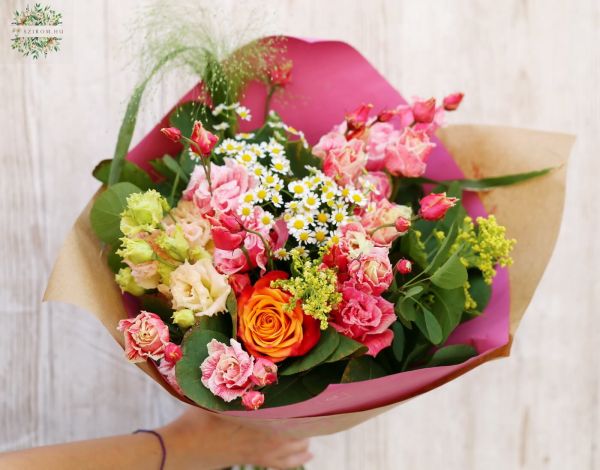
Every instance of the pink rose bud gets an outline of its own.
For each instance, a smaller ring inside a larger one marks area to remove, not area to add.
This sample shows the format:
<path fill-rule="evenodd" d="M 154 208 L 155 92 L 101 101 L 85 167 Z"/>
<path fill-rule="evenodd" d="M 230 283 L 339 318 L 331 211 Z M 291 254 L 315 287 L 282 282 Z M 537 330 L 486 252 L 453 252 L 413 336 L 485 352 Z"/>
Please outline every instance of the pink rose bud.
<path fill-rule="evenodd" d="M 457 109 L 461 102 L 465 94 L 461 93 L 454 93 L 447 96 L 443 99 L 443 106 L 445 110 L 449 111 L 453 111 Z"/>
<path fill-rule="evenodd" d="M 228 281 L 236 296 L 239 297 L 245 289 L 247 287 L 251 285 L 251 281 L 249 275 L 245 273 L 236 273 L 228 276 Z"/>
<path fill-rule="evenodd" d="M 412 270 L 412 263 L 410 260 L 406 259 L 401 259 L 397 262 L 396 267 L 397 271 L 402 274 L 407 274 L 411 272 Z"/>
<path fill-rule="evenodd" d="M 369 117 L 370 112 L 373 107 L 373 104 L 363 104 L 352 112 L 346 115 L 346 120 L 349 131 L 354 131 L 365 127 Z"/>
<path fill-rule="evenodd" d="M 445 192 L 443 193 L 431 193 L 420 200 L 420 215 L 424 220 L 433 221 L 439 220 L 443 218 L 448 210 L 453 207 L 458 200 L 457 198 L 447 197 Z"/>
<path fill-rule="evenodd" d="M 395 227 L 398 232 L 403 233 L 407 232 L 410 229 L 411 225 L 411 221 L 408 219 L 403 217 L 399 217 L 396 221 L 395 223 Z"/>
<path fill-rule="evenodd" d="M 264 402 L 264 396 L 261 392 L 252 390 L 245 393 L 242 397 L 242 403 L 247 410 L 256 410 L 262 406 Z"/>
<path fill-rule="evenodd" d="M 183 355 L 182 351 L 179 345 L 173 343 L 169 343 L 165 346 L 164 355 L 164 359 L 168 362 L 174 364 L 180 360 Z"/>
<path fill-rule="evenodd" d="M 172 127 L 168 127 L 170 128 L 163 128 L 161 129 L 161 133 L 174 142 L 179 142 L 181 138 L 181 132 L 178 128 Z"/>
<path fill-rule="evenodd" d="M 292 61 L 288 61 L 282 64 L 277 64 L 268 71 L 268 76 L 270 84 L 274 86 L 284 87 L 291 82 L 291 74 L 293 65 Z"/>
<path fill-rule="evenodd" d="M 436 106 L 436 102 L 435 98 L 431 98 L 424 101 L 416 101 L 412 106 L 412 110 L 415 121 L 419 123 L 429 123 L 433 122 L 435 115 Z"/>
<path fill-rule="evenodd" d="M 195 153 L 206 157 L 210 154 L 218 141 L 218 137 L 210 132 L 203 128 L 202 124 L 199 120 L 194 123 L 191 139 L 193 143 L 191 146 L 192 151 Z"/>
<path fill-rule="evenodd" d="M 378 122 L 387 122 L 391 120 L 397 113 L 398 115 L 398 111 L 393 109 L 384 109 L 378 114 L 377 119 Z"/>
<path fill-rule="evenodd" d="M 257 358 L 254 365 L 253 373 L 250 379 L 256 386 L 262 387 L 273 383 L 277 381 L 277 366 L 271 361 L 265 358 Z"/>

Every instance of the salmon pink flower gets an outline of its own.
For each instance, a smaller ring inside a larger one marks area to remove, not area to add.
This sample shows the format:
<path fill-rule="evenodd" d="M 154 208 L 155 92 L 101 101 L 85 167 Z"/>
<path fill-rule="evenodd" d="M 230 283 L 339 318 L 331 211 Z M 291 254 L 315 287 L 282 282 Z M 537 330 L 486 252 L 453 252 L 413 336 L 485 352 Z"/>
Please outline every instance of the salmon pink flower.
<path fill-rule="evenodd" d="M 200 121 L 195 121 L 190 141 L 192 141 L 191 148 L 193 152 L 205 157 L 209 155 L 219 140 L 217 136 L 205 129 Z"/>
<path fill-rule="evenodd" d="M 407 232 L 410 228 L 411 227 L 411 223 L 410 219 L 401 216 L 397 219 L 395 223 L 395 227 L 398 232 L 402 234 Z"/>
<path fill-rule="evenodd" d="M 323 164 L 323 172 L 328 176 L 336 180 L 339 184 L 346 185 L 353 183 L 364 171 L 367 163 L 367 157 L 363 150 L 364 143 L 356 138 L 347 142 L 341 147 L 334 148 L 329 151 L 325 157 Z"/>
<path fill-rule="evenodd" d="M 443 100 L 443 108 L 448 111 L 453 111 L 457 109 L 462 101 L 464 94 L 462 93 L 454 93 L 446 96 Z"/>
<path fill-rule="evenodd" d="M 355 285 L 363 291 L 375 295 L 381 295 L 391 284 L 393 277 L 392 267 L 388 255 L 388 249 L 381 247 L 374 247 L 366 255 L 351 260 L 348 265 L 348 276 L 355 281 Z"/>
<path fill-rule="evenodd" d="M 410 207 L 391 203 L 388 199 L 383 199 L 377 202 L 373 211 L 365 213 L 361 220 L 361 222 L 367 232 L 369 232 L 371 240 L 376 244 L 380 246 L 390 246 L 395 239 L 404 234 L 409 229 L 403 224 L 398 224 L 398 220 L 401 219 L 405 221 L 409 221 L 413 212 Z M 410 221 L 407 226 L 410 227 Z M 399 227 L 404 230 L 398 230 Z"/>
<path fill-rule="evenodd" d="M 254 359 L 247 352 L 243 350 L 240 343 L 234 339 L 230 339 L 230 346 L 220 342 L 213 338 L 207 345 L 208 356 L 202 363 L 200 367 L 201 371 L 201 380 L 204 386 L 208 388 L 214 395 L 223 399 L 224 401 L 229 402 L 244 395 L 248 390 L 252 384 L 250 380 L 253 371 Z"/>
<path fill-rule="evenodd" d="M 369 128 L 366 140 L 366 145 L 365 149 L 368 155 L 367 170 L 372 171 L 384 169 L 386 158 L 386 147 L 399 139 L 401 134 L 400 131 L 396 130 L 392 124 L 379 122 L 374 124 Z"/>
<path fill-rule="evenodd" d="M 265 396 L 259 391 L 252 390 L 245 393 L 242 397 L 242 403 L 244 407 L 248 410 L 256 410 L 261 407 L 264 403 Z"/>
<path fill-rule="evenodd" d="M 130 362 L 142 362 L 149 358 L 156 360 L 163 359 L 165 348 L 170 340 L 168 327 L 157 314 L 145 311 L 141 311 L 141 313 L 132 319 L 120 319 L 117 329 L 124 333 L 125 345 L 125 352 L 127 357 Z"/>
<path fill-rule="evenodd" d="M 336 131 L 331 131 L 321 137 L 318 143 L 314 146 L 312 150 L 313 154 L 319 158 L 323 159 L 334 149 L 338 149 L 344 146 L 346 142 L 346 140 L 342 134 Z"/>
<path fill-rule="evenodd" d="M 373 201 L 378 201 L 384 199 L 388 199 L 391 195 L 391 190 L 392 192 L 390 177 L 388 174 L 382 171 L 372 171 L 367 173 L 364 177 L 365 180 L 374 187 L 375 191 L 371 191 L 369 194 L 370 199 Z"/>
<path fill-rule="evenodd" d="M 170 128 L 162 128 L 160 131 L 168 138 L 172 141 L 175 142 L 179 142 L 182 136 L 181 132 L 178 128 L 172 127 L 168 127 Z"/>
<path fill-rule="evenodd" d="M 445 192 L 441 193 L 431 193 L 420 200 L 420 215 L 424 220 L 433 221 L 439 220 L 443 218 L 448 210 L 455 205 L 458 199 L 453 197 L 447 197 Z"/>

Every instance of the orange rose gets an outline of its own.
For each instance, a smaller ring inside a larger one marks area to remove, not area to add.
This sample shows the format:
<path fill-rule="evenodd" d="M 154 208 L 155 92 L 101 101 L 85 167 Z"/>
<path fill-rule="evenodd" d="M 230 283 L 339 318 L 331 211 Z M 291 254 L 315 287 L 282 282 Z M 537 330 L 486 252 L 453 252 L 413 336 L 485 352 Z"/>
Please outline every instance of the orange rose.
<path fill-rule="evenodd" d="M 238 300 L 238 336 L 245 346 L 246 350 L 256 357 L 264 357 L 278 363 L 291 356 L 299 356 L 303 355 L 315 346 L 320 336 L 319 322 L 311 316 L 305 315 L 299 303 L 292 311 L 286 309 L 291 297 L 289 293 L 280 289 L 270 287 L 272 281 L 279 279 L 285 279 L 289 276 L 284 271 L 272 271 L 263 276 L 255 285 L 246 287 Z"/>

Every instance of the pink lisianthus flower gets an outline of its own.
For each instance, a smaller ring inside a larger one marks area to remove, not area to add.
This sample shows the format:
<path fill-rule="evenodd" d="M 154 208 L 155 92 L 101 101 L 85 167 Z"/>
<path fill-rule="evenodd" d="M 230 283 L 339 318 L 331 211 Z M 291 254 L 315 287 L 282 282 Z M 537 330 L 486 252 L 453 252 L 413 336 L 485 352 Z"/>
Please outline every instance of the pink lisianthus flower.
<path fill-rule="evenodd" d="M 355 259 L 351 260 L 348 265 L 348 274 L 350 278 L 355 281 L 355 284 L 360 290 L 373 295 L 380 295 L 391 285 L 393 277 L 393 269 L 388 256 L 388 249 L 381 247 L 374 247 L 367 254 Z"/>
<path fill-rule="evenodd" d="M 431 142 L 428 134 L 424 131 L 419 131 L 407 126 L 404 130 L 399 138 L 386 147 L 386 154 L 385 167 L 393 176 L 417 177 L 421 176 L 426 170 L 426 162 L 435 144 Z"/>
<path fill-rule="evenodd" d="M 163 359 L 165 347 L 169 344 L 170 339 L 168 327 L 157 314 L 145 311 L 141 311 L 139 315 L 132 319 L 120 319 L 117 329 L 124 333 L 125 345 L 125 352 L 127 357 L 130 362 L 142 362 L 149 358 L 155 360 Z"/>
<path fill-rule="evenodd" d="M 192 173 L 189 183 L 182 196 L 186 200 L 192 200 L 200 210 L 202 214 L 227 213 L 236 211 L 240 204 L 240 196 L 256 186 L 256 179 L 244 166 L 239 164 L 232 159 L 226 157 L 224 167 L 212 163 L 210 172 L 212 189 L 212 194 L 202 165 L 197 165 Z"/>
<path fill-rule="evenodd" d="M 317 144 L 313 147 L 312 151 L 315 156 L 324 160 L 331 150 L 342 148 L 346 144 L 346 140 L 343 134 L 335 130 L 322 136 Z"/>
<path fill-rule="evenodd" d="M 412 212 L 410 207 L 395 204 L 386 199 L 382 199 L 377 202 L 373 211 L 364 213 L 361 222 L 365 229 L 369 234 L 374 243 L 380 246 L 390 246 L 396 238 L 407 232 L 399 232 L 395 226 L 391 227 L 379 228 L 380 226 L 395 224 L 399 218 L 410 220 Z"/>
<path fill-rule="evenodd" d="M 158 271 L 158 262 L 154 260 L 136 264 L 130 262 L 126 259 L 125 263 L 131 268 L 131 273 L 136 283 L 141 287 L 145 289 L 156 289 L 160 281 L 160 275 Z"/>
<path fill-rule="evenodd" d="M 264 403 L 265 397 L 260 391 L 252 390 L 245 393 L 242 397 L 242 403 L 244 407 L 248 410 L 256 410 L 261 407 Z"/>
<path fill-rule="evenodd" d="M 269 385 L 277 381 L 277 365 L 270 360 L 266 358 L 256 358 L 254 366 L 253 373 L 251 377 L 251 381 L 257 386 L 262 387 Z"/>
<path fill-rule="evenodd" d="M 204 217 L 201 212 L 192 201 L 181 199 L 175 208 L 171 210 L 168 216 L 163 219 L 162 223 L 168 230 L 177 224 L 181 227 L 184 237 L 192 248 L 204 248 L 211 243 L 211 225 L 208 219 Z"/>
<path fill-rule="evenodd" d="M 391 345 L 394 334 L 389 328 L 396 319 L 393 304 L 379 296 L 375 296 L 364 292 L 352 280 L 343 284 L 341 291 L 343 298 L 342 303 L 332 314 L 330 323 L 338 332 L 363 344 L 368 348 L 367 354 L 374 357 L 383 349 Z"/>
<path fill-rule="evenodd" d="M 369 196 L 370 200 L 374 201 L 378 201 L 384 199 L 388 199 L 391 195 L 392 188 L 390 178 L 388 174 L 382 171 L 371 171 L 362 177 L 366 182 L 373 186 L 374 191 L 369 192 Z"/>
<path fill-rule="evenodd" d="M 366 140 L 366 151 L 368 155 L 368 161 L 366 167 L 368 171 L 375 171 L 384 169 L 386 158 L 386 148 L 393 142 L 398 140 L 401 134 L 400 131 L 396 130 L 392 124 L 388 123 L 375 123 L 369 128 Z"/>
<path fill-rule="evenodd" d="M 231 401 L 242 396 L 248 391 L 252 384 L 250 379 L 253 371 L 254 362 L 254 358 L 247 353 L 235 339 L 230 339 L 230 346 L 213 339 L 208 343 L 207 347 L 209 356 L 202 362 L 200 367 L 202 375 L 201 380 L 204 386 L 208 388 L 212 393 L 227 402 Z"/>
<path fill-rule="evenodd" d="M 175 362 L 170 362 L 162 360 L 157 368 L 160 373 L 168 384 L 175 390 L 175 392 L 182 396 L 184 395 L 182 390 L 177 381 L 176 377 Z"/>
<path fill-rule="evenodd" d="M 338 183 L 342 185 L 352 184 L 360 175 L 364 173 L 367 161 L 367 156 L 364 152 L 364 143 L 360 140 L 356 139 L 352 139 L 340 147 L 332 148 L 326 155 L 323 162 L 323 172 L 328 176 L 332 178 Z"/>

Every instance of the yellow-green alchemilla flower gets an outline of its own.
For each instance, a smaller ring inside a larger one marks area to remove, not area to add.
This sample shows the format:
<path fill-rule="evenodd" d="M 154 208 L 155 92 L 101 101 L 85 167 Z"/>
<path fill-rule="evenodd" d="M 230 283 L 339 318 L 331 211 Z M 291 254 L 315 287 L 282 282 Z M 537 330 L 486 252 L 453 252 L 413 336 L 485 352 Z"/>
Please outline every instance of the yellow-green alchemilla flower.
<path fill-rule="evenodd" d="M 163 232 L 157 239 L 158 246 L 170 257 L 175 260 L 182 262 L 188 257 L 189 245 L 184 235 L 182 228 L 177 224 L 170 232 L 170 234 Z"/>
<path fill-rule="evenodd" d="M 138 285 L 135 280 L 132 274 L 131 268 L 127 267 L 125 268 L 121 268 L 115 277 L 116 282 L 120 287 L 123 292 L 127 292 L 133 295 L 139 296 L 145 293 L 145 289 Z"/>
<path fill-rule="evenodd" d="M 182 328 L 188 328 L 194 325 L 196 318 L 192 310 L 188 309 L 182 309 L 173 313 L 172 318 L 175 324 Z"/>
<path fill-rule="evenodd" d="M 154 256 L 153 250 L 150 244 L 144 240 L 136 238 L 129 238 L 125 237 L 121 239 L 122 245 L 120 249 L 116 252 L 118 255 L 134 264 L 140 264 L 152 260 Z"/>
<path fill-rule="evenodd" d="M 120 228 L 122 233 L 126 235 L 132 235 L 142 231 L 150 231 L 157 227 L 162 220 L 165 212 L 168 212 L 170 208 L 166 199 L 159 194 L 156 190 L 149 190 L 143 193 L 134 193 L 128 196 L 127 201 L 127 208 L 121 214 Z"/>

